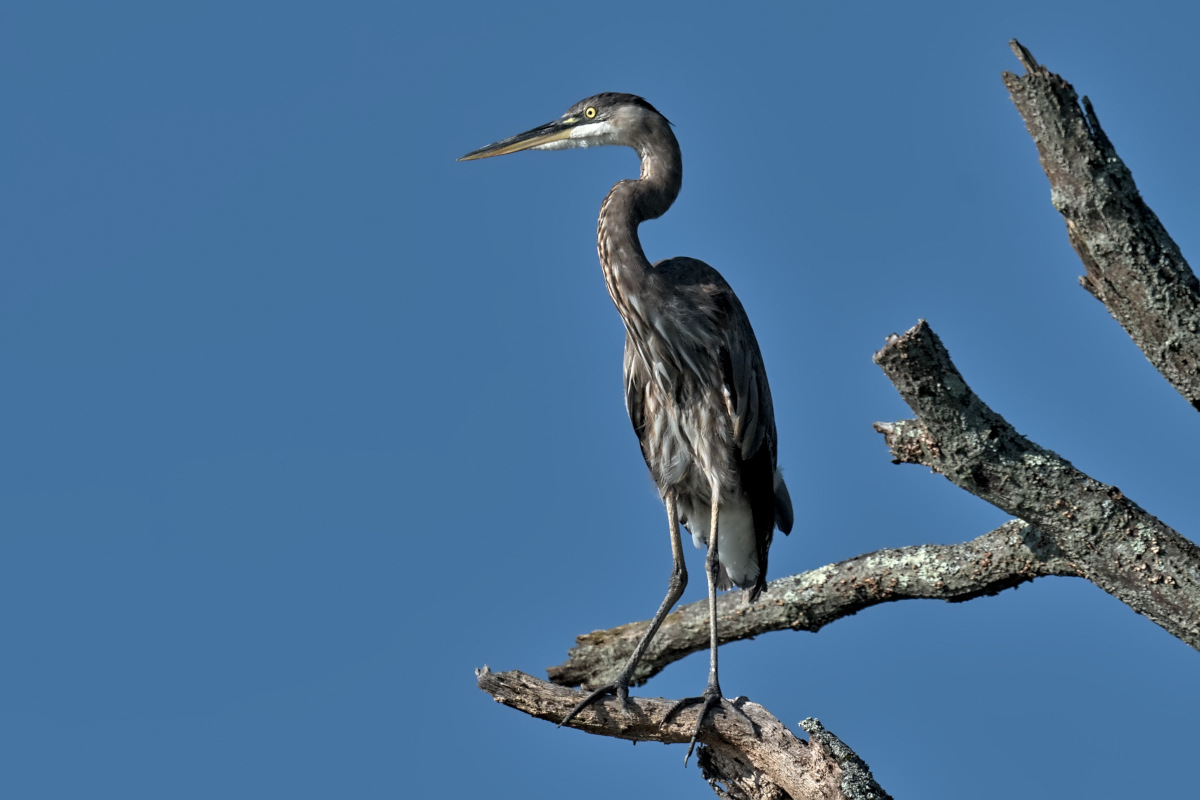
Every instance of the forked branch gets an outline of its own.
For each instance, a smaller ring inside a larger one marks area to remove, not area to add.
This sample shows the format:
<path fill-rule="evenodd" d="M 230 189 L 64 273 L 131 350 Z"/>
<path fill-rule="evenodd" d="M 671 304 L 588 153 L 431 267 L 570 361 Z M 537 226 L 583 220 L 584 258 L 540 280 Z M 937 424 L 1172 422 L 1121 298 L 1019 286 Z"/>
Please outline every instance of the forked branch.
<path fill-rule="evenodd" d="M 923 321 L 902 336 L 893 336 L 875 358 L 918 418 L 878 426 L 897 463 L 923 463 L 960 487 L 1034 526 L 1074 570 L 1194 648 L 1200 648 L 1200 548 L 1142 509 L 1114 486 L 1106 485 L 1079 471 L 1062 457 L 1026 439 L 970 390 L 934 332 Z"/>
<path fill-rule="evenodd" d="M 928 545 L 876 552 L 772 582 L 755 604 L 746 603 L 740 591 L 718 598 L 722 643 L 785 629 L 813 631 L 871 605 L 905 599 L 938 599 L 955 602 L 991 594 L 1046 575 L 1085 577 L 1194 648 L 1200 649 L 1200 548 L 1151 515 L 1115 488 L 1085 475 L 1060 456 L 1024 438 L 970 390 L 934 332 L 923 321 L 902 336 L 893 336 L 875 358 L 918 418 L 878 425 L 897 463 L 922 463 L 975 495 L 1020 518 L 971 541 L 953 545 Z M 548 669 L 551 680 L 562 685 L 599 685 L 611 679 L 638 640 L 645 621 L 579 636 L 565 663 Z M 706 604 L 697 601 L 669 615 L 639 667 L 638 680 L 644 681 L 672 662 L 706 647 Z"/>

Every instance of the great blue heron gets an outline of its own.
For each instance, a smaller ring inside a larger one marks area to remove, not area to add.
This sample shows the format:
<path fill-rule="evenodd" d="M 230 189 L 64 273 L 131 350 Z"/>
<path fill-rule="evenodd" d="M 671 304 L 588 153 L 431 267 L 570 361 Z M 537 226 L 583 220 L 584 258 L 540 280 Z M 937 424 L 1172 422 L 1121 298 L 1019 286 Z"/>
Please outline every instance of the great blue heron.
<path fill-rule="evenodd" d="M 667 614 L 682 594 L 688 580 L 678 524 L 685 524 L 698 548 L 706 545 L 711 644 L 709 680 L 702 696 L 680 700 L 663 721 L 688 704 L 703 703 L 684 762 L 691 754 L 707 714 L 724 701 L 718 681 L 716 591 L 736 586 L 748 589 L 751 602 L 765 589 L 768 553 L 775 527 L 788 534 L 794 521 L 790 497 L 777 466 L 777 437 L 769 386 L 758 343 L 742 305 L 724 278 L 708 264 L 682 256 L 650 264 L 636 235 L 639 223 L 662 216 L 678 196 L 682 180 L 681 152 L 668 120 L 642 98 L 630 94 L 604 93 L 577 102 L 559 119 L 468 153 L 459 160 L 472 160 L 530 149 L 549 150 L 606 145 L 629 145 L 641 158 L 641 178 L 617 182 L 603 202 L 598 219 L 597 247 L 607 289 L 626 327 L 624 378 L 627 409 L 647 464 L 666 505 L 674 564 L 666 597 L 623 669 L 612 683 L 594 690 L 574 707 L 563 723 L 604 695 L 615 694 L 627 708 L 629 685 L 641 657 Z"/>

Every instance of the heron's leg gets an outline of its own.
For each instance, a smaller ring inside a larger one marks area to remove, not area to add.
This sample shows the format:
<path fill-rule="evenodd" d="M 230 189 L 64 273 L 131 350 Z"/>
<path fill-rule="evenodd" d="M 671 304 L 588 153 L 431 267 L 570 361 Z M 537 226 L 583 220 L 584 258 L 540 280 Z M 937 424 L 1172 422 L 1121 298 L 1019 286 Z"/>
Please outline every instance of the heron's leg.
<path fill-rule="evenodd" d="M 621 671 L 613 682 L 596 689 L 576 705 L 558 725 L 567 723 L 585 708 L 606 695 L 615 694 L 625 709 L 629 706 L 628 692 L 636 667 L 652 639 L 670 610 L 682 595 L 687 583 L 687 573 L 683 550 L 675 496 L 669 492 L 664 498 L 668 518 L 673 565 L 666 595 L 649 626 Z"/>
<path fill-rule="evenodd" d="M 718 578 L 720 569 L 718 539 L 719 488 L 715 483 L 712 487 L 711 521 L 706 564 L 709 598 L 710 666 L 708 683 L 702 696 L 681 699 L 668 710 L 661 723 L 660 728 L 676 713 L 683 708 L 698 703 L 702 704 L 685 758 L 686 765 L 693 751 L 706 717 L 716 706 L 725 704 L 752 726 L 753 724 L 738 707 L 724 701 L 718 678 L 718 629 L 716 603 Z"/>

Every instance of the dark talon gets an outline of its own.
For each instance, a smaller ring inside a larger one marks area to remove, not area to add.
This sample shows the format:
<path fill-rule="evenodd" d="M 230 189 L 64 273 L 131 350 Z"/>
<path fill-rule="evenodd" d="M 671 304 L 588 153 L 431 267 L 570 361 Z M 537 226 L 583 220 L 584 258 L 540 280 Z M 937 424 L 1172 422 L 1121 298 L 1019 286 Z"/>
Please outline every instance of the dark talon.
<path fill-rule="evenodd" d="M 760 729 L 754 721 L 747 716 L 741 708 L 741 704 L 749 699 L 743 695 L 735 698 L 731 701 L 727 700 L 725 702 L 737 715 L 741 717 L 754 732 L 756 737 L 760 737 Z"/>
<path fill-rule="evenodd" d="M 658 728 L 662 729 L 672 717 L 685 707 L 699 703 L 703 704 L 690 740 L 688 750 L 685 756 L 684 765 L 686 766 L 697 743 L 697 739 L 706 718 L 718 706 L 723 713 L 729 709 L 739 716 L 758 734 L 758 728 L 740 708 L 731 701 L 723 697 L 719 688 L 710 685 L 702 696 L 685 698 L 678 701 L 668 710 Z M 737 699 L 744 700 L 744 696 Z"/>
<path fill-rule="evenodd" d="M 628 715 L 631 704 L 628 694 L 628 684 L 621 682 L 618 678 L 618 681 L 601 687 L 593 691 L 586 697 L 578 703 L 574 707 L 562 720 L 558 725 L 559 728 L 568 723 L 584 709 L 601 698 L 610 695 L 614 695 L 619 699 L 624 713 Z"/>

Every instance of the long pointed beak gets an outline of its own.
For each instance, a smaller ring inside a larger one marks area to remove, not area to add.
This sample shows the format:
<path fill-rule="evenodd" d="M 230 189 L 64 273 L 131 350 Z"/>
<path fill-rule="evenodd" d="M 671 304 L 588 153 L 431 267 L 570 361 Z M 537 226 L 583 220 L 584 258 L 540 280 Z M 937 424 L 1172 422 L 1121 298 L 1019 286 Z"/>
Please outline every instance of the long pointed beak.
<path fill-rule="evenodd" d="M 458 162 L 508 154 L 529 149 L 570 138 L 572 128 L 579 122 L 578 118 L 567 118 L 554 121 L 501 140 L 472 151 L 459 158 Z"/>

